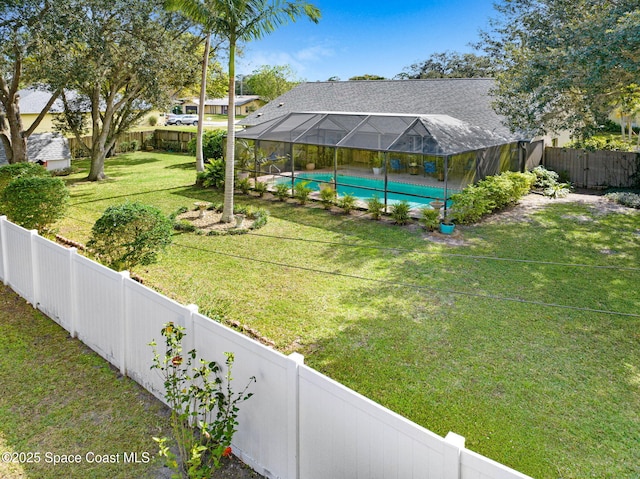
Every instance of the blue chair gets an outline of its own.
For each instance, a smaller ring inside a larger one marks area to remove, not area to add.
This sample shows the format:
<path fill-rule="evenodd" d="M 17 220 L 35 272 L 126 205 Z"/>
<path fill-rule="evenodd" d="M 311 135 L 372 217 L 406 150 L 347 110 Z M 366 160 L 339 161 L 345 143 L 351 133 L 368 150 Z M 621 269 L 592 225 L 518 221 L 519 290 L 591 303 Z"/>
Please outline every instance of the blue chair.
<path fill-rule="evenodd" d="M 431 161 L 427 161 L 429 162 L 424 162 L 424 175 L 436 173 L 436 163 Z"/>
<path fill-rule="evenodd" d="M 394 158 L 390 159 L 390 165 L 392 172 L 398 172 L 402 170 L 402 164 L 400 160 L 401 159 L 392 159 Z"/>

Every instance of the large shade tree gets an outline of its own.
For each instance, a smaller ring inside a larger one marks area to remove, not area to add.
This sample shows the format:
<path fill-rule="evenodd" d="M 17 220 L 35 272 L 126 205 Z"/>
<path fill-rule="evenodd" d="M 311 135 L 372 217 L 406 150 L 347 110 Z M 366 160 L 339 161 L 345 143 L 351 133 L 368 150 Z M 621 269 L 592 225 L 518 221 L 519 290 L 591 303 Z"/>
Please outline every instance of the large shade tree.
<path fill-rule="evenodd" d="M 59 27 L 66 34 L 63 48 L 47 49 L 45 69 L 48 73 L 47 82 L 54 88 L 65 88 L 61 96 L 65 108 L 59 126 L 74 135 L 91 158 L 91 165 L 88 179 L 94 181 L 104 179 L 104 162 L 121 134 L 137 124 L 151 109 L 169 105 L 171 94 L 196 81 L 197 73 L 194 60 L 197 44 L 192 35 L 184 35 L 185 27 L 176 16 L 167 13 L 160 1 L 116 0 L 68 0 L 69 15 Z M 83 136 L 90 133 L 90 141 L 84 141 Z"/>
<path fill-rule="evenodd" d="M 290 90 L 303 81 L 295 77 L 295 73 L 289 65 L 277 65 L 273 66 L 267 65 L 263 65 L 246 78 L 246 85 L 254 95 L 259 95 L 262 101 L 269 102 L 280 96 Z"/>
<path fill-rule="evenodd" d="M 223 209 L 222 222 L 232 222 L 233 216 L 234 168 L 235 144 L 235 63 L 237 48 L 240 43 L 256 40 L 274 31 L 277 27 L 305 16 L 313 22 L 318 22 L 320 18 L 320 10 L 312 4 L 299 0 L 292 1 L 274 0 L 174 0 L 172 7 L 178 6 L 185 16 L 200 25 L 211 26 L 213 33 L 227 41 L 228 59 L 229 94 L 225 180 L 224 208 Z"/>
<path fill-rule="evenodd" d="M 618 105 L 628 86 L 640 83 L 640 8 L 637 0 L 503 0 L 494 5 L 499 15 L 491 21 L 491 30 L 482 33 L 482 41 L 485 51 L 502 67 L 497 76 L 495 108 L 507 117 L 512 129 L 540 133 L 568 129 L 578 136 L 587 134 Z"/>
<path fill-rule="evenodd" d="M 446 52 L 433 53 L 428 59 L 405 68 L 405 71 L 398 76 L 402 78 L 413 79 L 454 78 L 480 78 L 493 77 L 495 73 L 495 66 L 489 56 L 479 55 L 472 53 L 462 53 L 445 51 Z"/>
<path fill-rule="evenodd" d="M 64 2 L 49 2 L 42 0 L 25 0 L 13 1 L 0 1 L 0 138 L 9 163 L 27 162 L 27 139 L 39 125 L 59 95 L 59 91 L 54 91 L 50 98 L 31 125 L 24 125 L 20 110 L 20 101 L 19 92 L 26 83 L 34 84 L 41 80 L 39 68 L 42 59 L 43 45 L 55 48 L 59 45 L 60 33 L 58 26 L 67 6 Z"/>

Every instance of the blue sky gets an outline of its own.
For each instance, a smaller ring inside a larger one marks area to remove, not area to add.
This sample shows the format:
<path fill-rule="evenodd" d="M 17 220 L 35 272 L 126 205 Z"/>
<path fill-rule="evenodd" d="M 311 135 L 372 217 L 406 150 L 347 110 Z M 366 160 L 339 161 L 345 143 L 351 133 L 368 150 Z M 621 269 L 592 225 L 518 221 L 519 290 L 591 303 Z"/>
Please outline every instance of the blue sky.
<path fill-rule="evenodd" d="M 304 19 L 284 26 L 263 39 L 245 45 L 243 57 L 238 60 L 237 69 L 238 74 L 248 74 L 262 65 L 290 65 L 298 77 L 310 81 L 323 81 L 334 75 L 344 80 L 356 75 L 373 74 L 391 78 L 412 64 L 425 60 L 433 53 L 446 51 L 473 52 L 468 43 L 479 41 L 479 30 L 488 28 L 488 19 L 496 16 L 491 0 L 422 0 L 409 0 L 374 2 L 342 0 L 309 0 L 321 9 L 322 19 L 318 25 Z"/>

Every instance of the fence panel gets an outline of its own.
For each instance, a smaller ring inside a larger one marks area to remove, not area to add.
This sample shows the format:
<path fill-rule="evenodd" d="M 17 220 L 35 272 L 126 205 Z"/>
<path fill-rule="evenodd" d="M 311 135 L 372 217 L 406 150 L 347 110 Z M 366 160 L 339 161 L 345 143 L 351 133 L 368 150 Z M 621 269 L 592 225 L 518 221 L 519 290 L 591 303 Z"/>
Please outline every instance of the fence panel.
<path fill-rule="evenodd" d="M 233 440 L 235 453 L 258 472 L 269 477 L 295 478 L 296 433 L 291 414 L 295 416 L 296 402 L 295 393 L 290 386 L 292 379 L 291 371 L 297 367 L 293 360 L 200 314 L 194 314 L 194 329 L 195 347 L 205 360 L 214 360 L 224 366 L 226 352 L 234 352 L 235 360 L 233 367 L 233 390 L 239 392 L 247 383 L 250 377 L 255 376 L 257 381 L 249 387 L 254 396 L 241 405 L 239 415 L 239 428 Z"/>
<path fill-rule="evenodd" d="M 530 477 L 480 455 L 467 449 L 462 449 L 460 457 L 461 467 L 461 479 L 531 479 Z"/>
<path fill-rule="evenodd" d="M 122 285 L 123 275 L 113 271 L 80 255 L 74 255 L 72 263 L 75 287 L 73 289 L 74 296 L 73 313 L 75 317 L 71 319 L 77 327 L 78 336 L 82 341 L 108 361 L 117 367 L 122 368 L 124 323 L 122 301 Z"/>
<path fill-rule="evenodd" d="M 73 326 L 71 322 L 72 308 L 71 301 L 72 295 L 71 290 L 72 286 L 71 279 L 71 256 L 75 254 L 75 248 L 71 249 L 65 248 L 47 239 L 37 236 L 33 237 L 36 258 L 35 271 L 36 290 L 38 291 L 38 308 L 45 314 L 67 330 L 72 331 Z"/>
<path fill-rule="evenodd" d="M 545 152 L 544 163 L 545 167 L 558 172 L 567 172 L 571 181 L 576 187 L 587 188 L 600 188 L 609 186 L 616 187 L 634 187 L 634 175 L 638 175 L 640 164 L 640 154 L 631 152 L 605 151 L 590 151 L 578 149 L 546 147 Z"/>
<path fill-rule="evenodd" d="M 5 280 L 10 287 L 17 293 L 32 304 L 36 303 L 33 276 L 33 257 L 31 245 L 31 238 L 34 233 L 3 219 L 3 235 L 6 242 L 4 251 L 5 255 L 5 269 L 7 276 Z"/>
<path fill-rule="evenodd" d="M 9 242 L 4 231 L 7 223 L 6 216 L 0 216 L 0 279 L 4 284 L 8 284 L 8 271 L 7 273 L 8 265 L 5 259 L 6 254 L 5 250 L 8 246 Z"/>
<path fill-rule="evenodd" d="M 162 326 L 169 322 L 185 327 L 188 323 L 191 312 L 188 308 L 126 277 L 123 283 L 125 305 L 124 309 L 126 338 L 125 343 L 125 365 L 126 373 L 158 398 L 164 401 L 164 387 L 163 380 L 158 370 L 151 370 L 153 357 L 152 348 L 148 345 L 153 339 L 161 356 L 164 352 L 164 339 L 161 335 Z M 190 348 L 187 342 L 184 349 L 189 352 Z"/>
<path fill-rule="evenodd" d="M 409 478 L 442 479 L 458 479 L 459 470 L 458 447 L 446 441 L 441 437 L 421 427 L 305 366 L 300 366 L 300 477 L 307 479 L 331 477 L 337 479 L 369 478 L 373 477 L 399 479 Z"/>

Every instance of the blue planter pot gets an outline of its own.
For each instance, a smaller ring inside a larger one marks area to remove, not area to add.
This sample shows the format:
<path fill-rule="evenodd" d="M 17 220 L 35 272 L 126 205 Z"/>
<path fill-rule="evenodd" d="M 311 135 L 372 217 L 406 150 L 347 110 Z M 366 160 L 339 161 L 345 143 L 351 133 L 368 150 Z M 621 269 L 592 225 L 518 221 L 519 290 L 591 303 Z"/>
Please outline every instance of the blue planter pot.
<path fill-rule="evenodd" d="M 450 224 L 440 223 L 440 232 L 443 234 L 452 234 L 455 228 L 455 226 L 454 224 Z"/>

